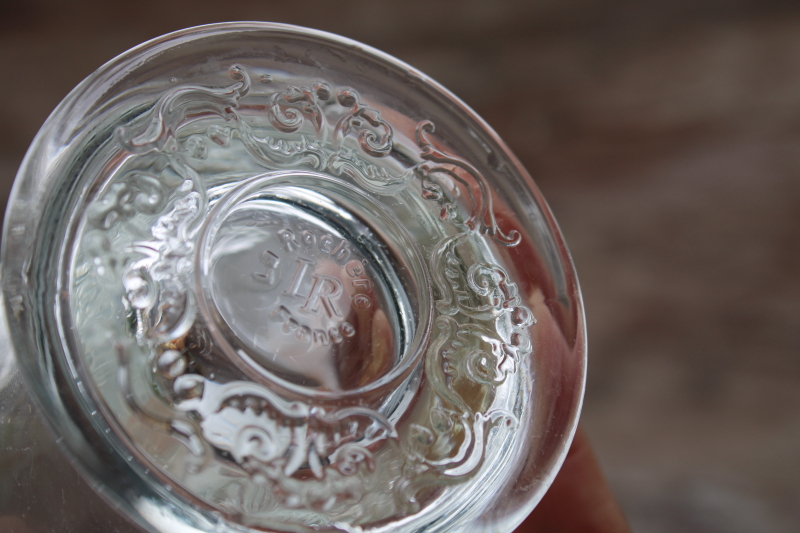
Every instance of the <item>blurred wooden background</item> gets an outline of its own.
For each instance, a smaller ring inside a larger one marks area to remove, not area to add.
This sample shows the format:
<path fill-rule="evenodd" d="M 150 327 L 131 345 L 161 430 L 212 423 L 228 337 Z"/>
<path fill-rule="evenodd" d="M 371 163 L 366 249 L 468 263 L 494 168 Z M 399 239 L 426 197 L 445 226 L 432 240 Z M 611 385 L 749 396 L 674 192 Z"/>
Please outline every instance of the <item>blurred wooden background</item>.
<path fill-rule="evenodd" d="M 73 86 L 108 59 L 145 40 L 187 26 L 229 20 L 261 20 L 291 23 L 334 32 L 373 45 L 423 70 L 464 99 L 496 129 L 531 172 L 551 204 L 571 247 L 584 290 L 590 343 L 590 374 L 583 419 L 614 489 L 635 530 L 645 533 L 800 532 L 800 177 L 800 6 L 795 2 L 733 0 L 607 1 L 591 0 L 399 2 L 355 1 L 316 2 L 139 0 L 128 2 L 33 0 L 0 0 L 0 195 L 3 205 L 24 152 L 44 119 Z"/>

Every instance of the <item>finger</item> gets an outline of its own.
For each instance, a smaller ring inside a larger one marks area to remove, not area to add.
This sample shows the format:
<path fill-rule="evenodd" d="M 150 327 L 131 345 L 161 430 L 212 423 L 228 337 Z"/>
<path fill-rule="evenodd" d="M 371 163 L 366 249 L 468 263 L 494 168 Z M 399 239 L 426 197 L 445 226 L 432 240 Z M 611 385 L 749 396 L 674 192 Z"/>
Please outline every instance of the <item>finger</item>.
<path fill-rule="evenodd" d="M 602 472 L 589 442 L 583 430 L 579 427 L 562 468 L 542 500 L 515 533 L 630 533 L 629 527 L 603 476 Z"/>

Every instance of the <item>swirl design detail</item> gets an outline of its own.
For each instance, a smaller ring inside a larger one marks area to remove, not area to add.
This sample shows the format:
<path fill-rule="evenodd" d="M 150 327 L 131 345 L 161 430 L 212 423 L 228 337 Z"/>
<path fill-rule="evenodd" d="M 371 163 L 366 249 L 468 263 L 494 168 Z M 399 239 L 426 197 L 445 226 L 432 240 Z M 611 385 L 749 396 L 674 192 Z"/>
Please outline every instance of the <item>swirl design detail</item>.
<path fill-rule="evenodd" d="M 473 164 L 436 146 L 433 122 L 421 121 L 414 130 L 419 152 L 401 166 L 394 158 L 394 129 L 350 87 L 335 89 L 321 80 L 305 86 L 289 86 L 267 96 L 264 125 L 254 126 L 239 109 L 240 100 L 251 92 L 250 78 L 244 67 L 233 65 L 228 74 L 234 83 L 221 87 L 185 86 L 169 91 L 153 107 L 114 133 L 119 146 L 137 156 L 164 156 L 167 171 L 160 176 L 131 171 L 122 181 L 111 184 L 89 216 L 93 229 L 86 233 L 87 247 L 102 258 L 109 247 L 103 234 L 134 213 L 160 214 L 151 228 L 152 240 L 131 245 L 122 274 L 126 306 L 133 319 L 135 341 L 150 348 L 151 359 L 160 370 L 158 379 L 177 409 L 190 415 L 196 422 L 155 420 L 154 424 L 177 437 L 199 458 L 214 450 L 229 457 L 257 484 L 271 488 L 285 506 L 307 508 L 346 506 L 360 500 L 359 488 L 376 468 L 374 452 L 387 442 L 402 449 L 401 479 L 391 490 L 398 506 L 411 514 L 419 509 L 418 495 L 430 487 L 458 482 L 472 476 L 484 462 L 486 443 L 493 429 L 512 431 L 519 421 L 513 412 L 485 408 L 488 399 L 533 351 L 528 329 L 536 322 L 506 270 L 490 261 L 476 260 L 466 265 L 460 247 L 485 234 L 502 246 L 514 247 L 522 240 L 518 230 L 500 230 L 486 178 Z M 196 232 L 209 208 L 205 185 L 193 165 L 208 158 L 208 142 L 224 147 L 236 136 L 256 163 L 267 169 L 310 169 L 348 178 L 369 192 L 385 196 L 404 192 L 417 176 L 421 196 L 437 205 L 439 217 L 457 231 L 441 240 L 428 258 L 436 293 L 434 335 L 423 366 L 435 397 L 433 409 L 400 440 L 393 423 L 375 410 L 359 407 L 328 408 L 285 399 L 261 385 L 237 380 L 221 385 L 194 373 L 174 340 L 186 337 L 198 316 L 190 285 Z M 177 134 L 191 116 L 213 116 L 225 120 L 179 143 Z M 121 356 L 123 392 L 130 389 L 127 354 Z M 124 397 L 133 410 L 142 412 L 132 393 Z M 444 184 L 454 184 L 458 191 L 446 193 Z"/>

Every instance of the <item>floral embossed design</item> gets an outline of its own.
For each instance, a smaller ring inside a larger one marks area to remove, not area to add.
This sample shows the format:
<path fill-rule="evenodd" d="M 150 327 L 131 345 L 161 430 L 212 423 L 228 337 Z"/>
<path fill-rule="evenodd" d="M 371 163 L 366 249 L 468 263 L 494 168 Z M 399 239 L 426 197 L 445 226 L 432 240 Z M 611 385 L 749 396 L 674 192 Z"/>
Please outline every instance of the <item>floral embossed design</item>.
<path fill-rule="evenodd" d="M 176 405 L 179 410 L 198 414 L 202 439 L 218 450 L 228 454 L 244 469 L 257 484 L 270 485 L 291 502 L 291 494 L 299 503 L 301 494 L 331 475 L 338 479 L 365 474 L 376 470 L 371 449 L 389 439 L 397 439 L 396 429 L 385 417 L 373 410 L 360 407 L 348 407 L 331 410 L 297 401 L 289 401 L 259 385 L 247 382 L 233 382 L 221 385 L 196 375 L 186 374 L 174 380 L 174 390 L 181 399 Z M 352 503 L 352 492 L 346 499 Z"/>
<path fill-rule="evenodd" d="M 422 121 L 417 125 L 416 132 L 417 142 L 422 149 L 420 156 L 429 163 L 418 164 L 417 171 L 423 182 L 423 195 L 428 199 L 437 201 L 441 207 L 440 217 L 444 220 L 456 220 L 458 215 L 456 205 L 447 198 L 441 186 L 434 181 L 437 175 L 449 177 L 464 187 L 471 204 L 471 209 L 463 225 L 471 231 L 478 230 L 489 235 L 497 242 L 505 246 L 515 246 L 521 241 L 521 234 L 515 229 L 506 234 L 499 228 L 492 205 L 492 195 L 488 189 L 485 177 L 471 164 L 465 160 L 436 148 L 430 136 L 436 129 L 432 121 Z"/>
<path fill-rule="evenodd" d="M 205 113 L 211 113 L 227 118 L 233 117 L 235 108 L 241 98 L 250 91 L 250 79 L 245 70 L 239 65 L 232 65 L 228 73 L 235 83 L 226 87 L 216 88 L 201 86 L 187 86 L 179 87 L 168 92 L 159 99 L 151 110 L 144 114 L 143 118 L 135 120 L 129 125 L 119 127 L 115 132 L 115 137 L 120 145 L 130 152 L 140 154 L 155 150 L 164 150 L 170 139 L 174 139 L 175 133 L 187 116 Z"/>
<path fill-rule="evenodd" d="M 107 204 L 99 203 L 94 218 L 98 227 L 107 232 L 132 210 L 160 214 L 151 228 L 152 240 L 132 245 L 127 252 L 138 258 L 127 263 L 122 273 L 126 304 L 134 318 L 138 343 L 151 346 L 151 357 L 158 361 L 171 350 L 181 355 L 169 360 L 166 373 L 174 408 L 191 415 L 194 422 L 158 421 L 199 456 L 214 450 L 233 461 L 256 484 L 271 487 L 283 506 L 313 508 L 334 497 L 333 506 L 359 501 L 359 487 L 375 468 L 374 449 L 400 439 L 393 424 L 377 411 L 360 407 L 327 408 L 310 402 L 289 401 L 261 385 L 235 380 L 222 385 L 195 372 L 183 353 L 164 346 L 191 333 L 198 317 L 189 282 L 197 226 L 209 209 L 204 183 L 192 165 L 208 157 L 207 141 L 226 148 L 236 137 L 257 164 L 268 169 L 310 169 L 348 178 L 367 191 L 385 196 L 406 192 L 413 176 L 420 177 L 421 197 L 436 203 L 449 235 L 434 246 L 428 260 L 437 296 L 434 337 L 424 360 L 435 407 L 403 439 L 402 479 L 390 488 L 399 507 L 411 514 L 419 508 L 418 495 L 429 487 L 456 483 L 468 479 L 484 464 L 487 439 L 494 428 L 514 429 L 517 417 L 504 409 L 486 409 L 495 388 L 505 383 L 532 349 L 528 330 L 535 320 L 530 310 L 522 304 L 516 285 L 501 266 L 479 258 L 466 263 L 457 250 L 458 246 L 486 235 L 501 246 L 514 247 L 522 240 L 518 231 L 503 232 L 498 225 L 487 180 L 473 164 L 436 146 L 433 122 L 421 121 L 415 131 L 419 152 L 401 163 L 393 159 L 394 129 L 350 87 L 337 88 L 321 80 L 306 85 L 289 86 L 269 94 L 264 119 L 256 125 L 239 110 L 240 100 L 252 91 L 246 69 L 235 65 L 228 72 L 234 83 L 220 88 L 183 86 L 166 93 L 151 109 L 114 133 L 121 147 L 135 155 L 159 153 L 182 182 L 168 185 L 161 177 L 138 173 L 108 187 Z M 177 142 L 179 131 L 189 116 L 216 116 L 224 120 Z M 469 381 L 471 394 L 465 395 L 461 383 Z M 445 192 L 445 181 L 458 189 Z"/>
<path fill-rule="evenodd" d="M 497 409 L 482 412 L 483 401 L 517 369 L 522 360 L 532 352 L 528 329 L 536 321 L 529 309 L 521 304 L 517 288 L 501 266 L 486 262 L 475 262 L 466 267 L 456 248 L 470 237 L 467 232 L 442 239 L 431 257 L 432 276 L 439 295 L 435 305 L 440 314 L 435 321 L 435 335 L 425 360 L 426 373 L 437 396 L 437 406 L 430 412 L 428 425 L 417 424 L 404 442 L 408 464 L 401 487 L 410 506 L 414 509 L 415 493 L 450 476 L 469 476 L 484 461 L 486 433 L 490 427 L 499 425 L 511 429 L 518 421 L 512 413 Z M 468 383 L 479 385 L 477 390 Z"/>
<path fill-rule="evenodd" d="M 323 478 L 326 464 L 336 468 L 344 475 L 354 475 L 357 462 L 369 465 L 371 456 L 367 447 L 387 439 L 397 437 L 394 427 L 385 417 L 373 410 L 360 407 L 346 407 L 331 411 L 324 408 L 297 401 L 289 401 L 264 387 L 253 383 L 237 381 L 221 385 L 189 373 L 176 379 L 174 386 L 179 395 L 185 391 L 201 392 L 199 396 L 184 399 L 176 405 L 180 410 L 196 412 L 202 419 L 201 426 L 204 437 L 218 448 L 230 453 L 241 465 L 253 461 L 260 464 L 256 466 L 273 477 L 278 474 L 293 476 L 303 467 L 310 469 L 315 477 Z M 344 445 L 351 445 L 343 452 Z"/>
<path fill-rule="evenodd" d="M 275 93 L 271 98 L 267 116 L 270 122 L 276 130 L 286 133 L 296 132 L 303 125 L 303 117 L 308 117 L 314 127 L 315 131 L 319 133 L 327 123 L 321 105 L 331 98 L 331 90 L 327 83 L 317 82 L 310 86 L 290 86 L 284 91 Z"/>
<path fill-rule="evenodd" d="M 337 100 L 342 106 L 349 107 L 349 112 L 336 123 L 334 142 L 338 144 L 343 137 L 354 131 L 358 132 L 359 145 L 363 151 L 375 157 L 384 157 L 388 155 L 392 148 L 393 131 L 390 125 L 380 118 L 380 113 L 361 102 L 358 93 L 350 88 L 342 88 L 337 94 Z M 379 133 L 366 127 L 367 126 L 377 129 Z"/>

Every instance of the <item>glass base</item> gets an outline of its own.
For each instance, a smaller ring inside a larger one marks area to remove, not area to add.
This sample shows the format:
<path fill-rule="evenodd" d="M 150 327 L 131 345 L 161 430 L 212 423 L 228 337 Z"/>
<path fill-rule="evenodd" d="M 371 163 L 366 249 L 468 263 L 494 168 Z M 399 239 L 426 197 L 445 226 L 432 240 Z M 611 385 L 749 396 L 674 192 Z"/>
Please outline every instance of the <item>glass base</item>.
<path fill-rule="evenodd" d="M 490 531 L 514 528 L 537 502 L 560 466 L 577 423 L 585 374 L 584 326 L 579 290 L 563 240 L 531 179 L 487 126 L 457 99 L 411 68 L 357 44 L 317 32 L 278 25 L 240 23 L 197 28 L 149 43 L 113 61 L 73 92 L 45 126 L 20 173 L 4 239 L 3 285 L 16 349 L 27 356 L 24 369 L 51 422 L 78 463 L 138 522 L 161 532 L 185 523 L 199 531 Z"/>

